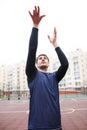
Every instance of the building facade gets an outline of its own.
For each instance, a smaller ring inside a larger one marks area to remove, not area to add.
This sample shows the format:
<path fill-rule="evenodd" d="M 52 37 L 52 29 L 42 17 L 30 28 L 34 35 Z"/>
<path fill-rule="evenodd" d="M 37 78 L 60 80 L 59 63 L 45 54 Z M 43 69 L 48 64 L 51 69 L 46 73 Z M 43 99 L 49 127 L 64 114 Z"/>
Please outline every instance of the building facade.
<path fill-rule="evenodd" d="M 25 61 L 20 61 L 22 62 L 12 65 L 1 65 L 0 68 L 0 96 L 8 96 L 9 98 L 9 94 L 11 97 L 12 93 L 15 97 L 15 95 L 20 96 L 29 96 L 29 91 L 27 83 L 27 78 L 25 72 Z M 80 49 L 78 49 L 74 51 L 66 54 L 67 57 L 69 62 L 69 67 L 67 72 L 65 76 L 61 81 L 59 84 L 59 87 L 62 88 L 78 88 L 83 88 L 87 89 L 87 52 L 84 52 Z M 56 71 L 60 64 L 57 57 L 53 58 L 53 57 L 50 58 L 51 62 L 51 63 L 49 67 L 49 71 Z"/>

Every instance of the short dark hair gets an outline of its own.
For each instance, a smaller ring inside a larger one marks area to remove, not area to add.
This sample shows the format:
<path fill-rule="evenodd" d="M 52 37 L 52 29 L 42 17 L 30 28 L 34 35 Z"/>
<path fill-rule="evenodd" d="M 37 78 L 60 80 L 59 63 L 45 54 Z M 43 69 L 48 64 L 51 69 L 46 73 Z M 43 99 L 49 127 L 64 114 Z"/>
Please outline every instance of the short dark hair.
<path fill-rule="evenodd" d="M 39 57 L 42 56 L 46 56 L 48 60 L 49 63 L 49 59 L 47 55 L 45 54 L 41 54 L 37 56 L 36 59 L 36 64 L 37 62 Z"/>

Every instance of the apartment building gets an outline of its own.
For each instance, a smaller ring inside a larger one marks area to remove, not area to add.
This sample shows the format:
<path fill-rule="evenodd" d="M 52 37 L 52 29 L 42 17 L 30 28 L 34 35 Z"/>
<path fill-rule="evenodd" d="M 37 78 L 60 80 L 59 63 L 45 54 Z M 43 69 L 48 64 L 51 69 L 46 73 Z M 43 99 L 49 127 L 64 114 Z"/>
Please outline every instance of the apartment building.
<path fill-rule="evenodd" d="M 69 67 L 66 73 L 66 74 L 59 84 L 59 86 L 63 88 L 63 87 L 66 88 L 64 87 L 69 88 L 70 86 L 70 88 L 74 87 L 72 88 L 87 87 L 87 52 L 84 52 L 80 49 L 76 49 L 75 51 L 67 53 L 66 55 L 68 59 L 69 63 Z M 60 65 L 59 60 L 56 59 L 58 58 L 53 58 L 53 60 L 51 56 L 52 63 L 51 68 L 50 70 L 55 71 L 59 66 Z"/>
<path fill-rule="evenodd" d="M 8 68 L 6 65 L 2 65 L 1 67 L 0 65 L 0 91 L 6 91 L 7 87 L 6 89 L 8 77 L 7 75 L 9 74 L 7 74 Z"/>
<path fill-rule="evenodd" d="M 84 52 L 80 49 L 75 50 L 77 51 L 71 52 L 68 54 L 69 64 L 70 64 L 68 72 L 66 78 L 67 76 L 67 84 L 74 87 L 75 86 L 76 87 L 80 87 L 78 86 L 82 87 L 87 86 L 87 52 Z"/>
<path fill-rule="evenodd" d="M 29 89 L 28 91 L 27 79 L 25 73 L 25 62 L 23 61 L 19 62 L 21 63 L 17 63 L 13 65 L 4 65 L 0 66 L 0 95 L 8 96 L 12 94 L 15 95 L 26 95 L 27 92 L 28 94 Z"/>

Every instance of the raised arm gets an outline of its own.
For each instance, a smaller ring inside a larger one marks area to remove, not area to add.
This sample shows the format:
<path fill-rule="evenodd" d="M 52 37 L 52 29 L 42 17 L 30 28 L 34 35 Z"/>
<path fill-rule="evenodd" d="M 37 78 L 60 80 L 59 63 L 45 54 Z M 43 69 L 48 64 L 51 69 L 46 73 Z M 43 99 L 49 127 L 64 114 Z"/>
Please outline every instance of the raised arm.
<path fill-rule="evenodd" d="M 26 74 L 29 82 L 34 78 L 36 71 L 35 63 L 36 53 L 37 48 L 38 44 L 38 29 L 34 28 L 32 28 L 32 30 L 29 42 L 29 47 L 27 60 L 26 65 Z"/>
<path fill-rule="evenodd" d="M 26 71 L 25 69 L 27 77 L 29 82 L 31 82 L 33 79 L 36 73 L 35 61 L 36 57 L 36 53 L 38 45 L 38 27 L 41 20 L 45 15 L 41 15 L 40 17 L 40 10 L 39 5 L 37 8 L 36 5 L 33 11 L 33 15 L 29 10 L 29 13 L 31 17 L 33 22 L 33 26 L 30 38 L 29 43 L 29 47 L 27 60 L 26 65 Z"/>
<path fill-rule="evenodd" d="M 55 27 L 54 30 L 53 37 L 51 38 L 48 34 L 48 38 L 50 42 L 54 47 L 59 59 L 61 65 L 60 66 L 56 72 L 57 77 L 58 81 L 59 82 L 64 76 L 68 68 L 68 66 L 69 64 L 67 59 L 65 55 L 58 45 L 57 40 L 57 32 Z"/>
<path fill-rule="evenodd" d="M 61 65 L 60 66 L 56 72 L 57 77 L 58 81 L 59 82 L 64 76 L 68 68 L 69 64 L 67 58 L 63 52 L 60 47 L 56 47 L 58 48 L 55 48 L 57 54 Z"/>

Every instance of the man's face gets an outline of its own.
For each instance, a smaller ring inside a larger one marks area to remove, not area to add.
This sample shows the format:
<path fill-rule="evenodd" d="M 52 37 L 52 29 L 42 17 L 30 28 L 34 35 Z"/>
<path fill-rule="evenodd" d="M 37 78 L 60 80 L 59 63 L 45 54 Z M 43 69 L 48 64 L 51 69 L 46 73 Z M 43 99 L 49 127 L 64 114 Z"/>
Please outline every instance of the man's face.
<path fill-rule="evenodd" d="M 43 69 L 48 68 L 49 64 L 49 60 L 48 60 L 47 56 L 43 55 L 40 55 L 38 58 L 37 63 L 37 67 L 41 69 Z"/>

